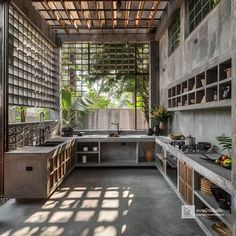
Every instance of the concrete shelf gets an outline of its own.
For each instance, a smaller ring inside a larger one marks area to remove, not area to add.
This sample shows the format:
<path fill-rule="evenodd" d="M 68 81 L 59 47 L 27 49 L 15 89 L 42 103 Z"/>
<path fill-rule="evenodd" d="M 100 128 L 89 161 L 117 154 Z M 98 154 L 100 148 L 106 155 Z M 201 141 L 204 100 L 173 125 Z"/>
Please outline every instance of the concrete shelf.
<path fill-rule="evenodd" d="M 168 88 L 168 110 L 171 111 L 191 110 L 198 109 L 216 108 L 225 107 L 231 107 L 231 92 L 232 88 L 231 67 L 231 58 L 230 60 L 225 61 L 210 68 L 195 76 L 180 82 L 173 85 Z"/>
<path fill-rule="evenodd" d="M 213 209 L 214 212 L 219 219 L 223 222 L 230 228 L 232 227 L 231 225 L 232 221 L 231 219 L 232 217 L 229 211 L 225 210 L 220 209 L 221 210 L 222 210 L 222 214 L 217 213 L 217 211 L 215 210 L 219 209 L 218 204 L 217 203 L 213 196 L 209 196 L 205 194 L 204 194 L 200 191 L 199 190 L 195 190 L 194 194 L 205 204 L 208 208 Z"/>

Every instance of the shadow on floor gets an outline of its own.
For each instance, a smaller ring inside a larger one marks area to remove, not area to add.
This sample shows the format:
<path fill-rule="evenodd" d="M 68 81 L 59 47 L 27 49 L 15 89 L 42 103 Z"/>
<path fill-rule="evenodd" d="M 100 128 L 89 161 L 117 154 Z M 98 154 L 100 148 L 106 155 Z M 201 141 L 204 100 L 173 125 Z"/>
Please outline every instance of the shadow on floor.
<path fill-rule="evenodd" d="M 187 236 L 194 235 L 199 236 L 204 235 L 194 220 L 181 220 L 181 204 L 178 198 L 168 186 L 156 169 L 105 169 L 77 169 L 66 179 L 61 187 L 46 201 L 41 201 L 26 203 L 23 202 L 19 203 L 11 200 L 0 208 L 0 234 L 5 236 L 12 235 L 16 236 L 41 235 L 55 236 L 60 235 L 97 236 L 116 236 L 120 235 L 131 236 Z"/>

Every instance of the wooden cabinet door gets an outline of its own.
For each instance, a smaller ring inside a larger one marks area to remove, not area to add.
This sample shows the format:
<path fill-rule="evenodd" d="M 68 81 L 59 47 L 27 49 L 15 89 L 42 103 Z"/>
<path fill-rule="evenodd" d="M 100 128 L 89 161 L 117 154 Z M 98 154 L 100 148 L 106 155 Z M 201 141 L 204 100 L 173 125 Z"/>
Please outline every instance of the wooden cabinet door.
<path fill-rule="evenodd" d="M 193 201 L 193 180 L 192 182 L 193 178 L 193 170 L 190 166 L 186 165 L 186 194 L 187 192 L 186 197 L 186 202 L 191 205 L 192 205 Z"/>
<path fill-rule="evenodd" d="M 192 176 L 193 172 L 192 168 L 187 165 L 186 164 L 185 162 L 181 161 L 179 161 L 179 192 L 182 197 L 186 203 L 190 204 L 190 206 L 193 202 L 193 187 Z"/>

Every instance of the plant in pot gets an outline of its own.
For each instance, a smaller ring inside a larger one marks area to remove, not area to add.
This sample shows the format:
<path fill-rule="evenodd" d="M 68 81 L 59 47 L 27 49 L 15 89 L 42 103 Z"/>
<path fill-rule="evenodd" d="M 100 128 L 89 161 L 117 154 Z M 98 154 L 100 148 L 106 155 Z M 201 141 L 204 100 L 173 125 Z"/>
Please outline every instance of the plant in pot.
<path fill-rule="evenodd" d="M 160 131 L 164 132 L 166 128 L 166 123 L 168 119 L 171 115 L 169 111 L 162 105 L 160 106 L 155 106 L 151 111 L 151 117 L 155 120 L 156 120 L 158 124 L 159 121 L 159 127 Z"/>
<path fill-rule="evenodd" d="M 78 97 L 80 98 L 74 96 L 74 92 L 75 92 L 72 88 L 68 87 L 63 87 L 61 91 L 61 95 L 62 119 L 62 131 L 64 136 L 73 136 L 74 128 L 80 128 L 81 124 L 81 120 L 82 116 L 89 112 L 89 107 L 95 102 L 86 95 L 82 96 L 84 97 Z"/>

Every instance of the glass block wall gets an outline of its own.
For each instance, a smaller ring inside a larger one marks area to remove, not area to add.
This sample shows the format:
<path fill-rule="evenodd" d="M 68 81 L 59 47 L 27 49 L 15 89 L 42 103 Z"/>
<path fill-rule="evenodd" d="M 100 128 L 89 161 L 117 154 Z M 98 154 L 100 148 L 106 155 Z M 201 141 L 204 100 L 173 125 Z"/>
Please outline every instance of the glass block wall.
<path fill-rule="evenodd" d="M 58 51 L 34 26 L 16 7 L 10 5 L 9 14 L 9 105 L 52 108 L 58 110 L 59 108 L 59 55 Z"/>

